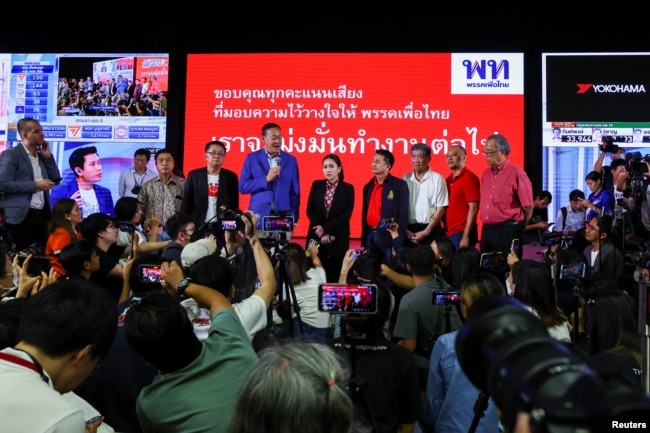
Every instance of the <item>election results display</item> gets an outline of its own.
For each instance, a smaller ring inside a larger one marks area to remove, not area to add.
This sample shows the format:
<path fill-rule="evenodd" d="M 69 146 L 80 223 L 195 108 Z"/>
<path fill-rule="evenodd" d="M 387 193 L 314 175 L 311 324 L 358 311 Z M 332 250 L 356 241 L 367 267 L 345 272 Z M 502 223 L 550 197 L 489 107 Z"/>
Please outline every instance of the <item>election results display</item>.
<path fill-rule="evenodd" d="M 211 140 L 220 140 L 227 144 L 227 156 L 223 166 L 239 174 L 246 155 L 262 147 L 261 127 L 269 121 L 281 125 L 283 139 L 282 150 L 298 157 L 301 194 L 300 218 L 296 223 L 294 236 L 306 236 L 308 223 L 305 210 L 311 185 L 315 179 L 323 179 L 322 159 L 332 152 L 342 159 L 345 180 L 355 186 L 354 212 L 351 220 L 352 238 L 361 236 L 362 186 L 372 178 L 371 163 L 376 149 L 389 149 L 397 159 L 390 172 L 399 178 L 411 171 L 410 148 L 414 143 L 426 143 L 432 147 L 432 168 L 446 177 L 450 173 L 446 163 L 446 151 L 453 145 L 463 146 L 467 152 L 467 166 L 479 176 L 487 166 L 483 152 L 485 138 L 495 132 L 503 133 L 512 143 L 511 161 L 523 167 L 523 53 L 292 53 L 256 54 L 188 54 L 185 114 L 184 172 L 205 165 L 204 145 Z M 245 210 L 250 196 L 242 194 L 239 206 Z"/>
<path fill-rule="evenodd" d="M 650 68 L 650 53 L 542 53 L 542 108 L 543 188 L 553 193 L 553 200 L 549 207 L 549 214 L 554 219 L 559 208 L 567 205 L 569 194 L 573 189 L 581 189 L 587 196 L 589 192 L 584 179 L 592 169 L 600 153 L 598 146 L 603 136 L 611 137 L 615 145 L 623 147 L 628 155 L 637 152 L 643 156 L 650 153 L 650 76 L 646 73 Z M 605 166 L 611 162 L 608 154 L 603 162 Z"/>
<path fill-rule="evenodd" d="M 0 54 L 0 152 L 19 144 L 20 139 L 16 131 L 16 123 L 23 118 L 38 119 L 43 128 L 45 138 L 50 144 L 55 158 L 64 177 L 74 177 L 69 167 L 68 159 L 72 151 L 80 147 L 95 146 L 102 161 L 103 171 L 101 184 L 111 190 L 114 202 L 118 199 L 117 186 L 119 174 L 133 164 L 133 154 L 137 148 L 157 149 L 165 147 L 167 128 L 166 110 L 168 93 L 169 53 L 94 53 L 90 54 L 52 53 L 8 54 Z M 138 100 L 146 109 L 141 111 L 135 107 Z M 140 90 L 136 91 L 136 83 L 140 84 Z"/>

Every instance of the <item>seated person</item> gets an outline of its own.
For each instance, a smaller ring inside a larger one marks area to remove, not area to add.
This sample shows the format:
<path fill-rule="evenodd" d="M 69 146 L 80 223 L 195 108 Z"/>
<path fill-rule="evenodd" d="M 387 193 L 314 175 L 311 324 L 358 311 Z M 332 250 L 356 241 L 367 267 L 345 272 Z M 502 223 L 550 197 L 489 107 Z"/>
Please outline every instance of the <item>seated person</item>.
<path fill-rule="evenodd" d="M 97 251 L 97 246 L 87 239 L 79 239 L 64 247 L 59 254 L 59 259 L 66 272 L 64 279 L 81 279 L 90 280 L 93 272 L 98 271 L 100 267 L 100 260 Z"/>

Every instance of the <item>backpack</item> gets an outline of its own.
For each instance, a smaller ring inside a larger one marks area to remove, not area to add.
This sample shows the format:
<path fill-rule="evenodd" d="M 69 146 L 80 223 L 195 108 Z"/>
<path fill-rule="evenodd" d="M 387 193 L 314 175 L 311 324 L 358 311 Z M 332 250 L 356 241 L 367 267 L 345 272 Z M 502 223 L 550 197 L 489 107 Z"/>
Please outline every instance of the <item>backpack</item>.
<path fill-rule="evenodd" d="M 559 210 L 561 210 L 562 216 L 563 217 L 562 224 L 562 231 L 566 230 L 565 229 L 566 222 L 567 216 L 568 210 L 567 212 L 567 207 L 563 207 Z"/>

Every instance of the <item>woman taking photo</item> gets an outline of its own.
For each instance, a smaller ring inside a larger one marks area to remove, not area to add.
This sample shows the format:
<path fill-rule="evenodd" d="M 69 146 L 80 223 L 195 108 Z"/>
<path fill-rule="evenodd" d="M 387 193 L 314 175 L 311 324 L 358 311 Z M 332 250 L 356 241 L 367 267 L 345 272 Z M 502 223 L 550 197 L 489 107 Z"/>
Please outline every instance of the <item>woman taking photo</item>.
<path fill-rule="evenodd" d="M 282 281 L 284 287 L 280 287 L 284 299 L 290 301 L 290 307 L 292 317 L 290 322 L 278 336 L 279 340 L 290 335 L 296 338 L 307 338 L 312 341 L 326 343 L 329 337 L 330 314 L 318 310 L 318 297 L 319 285 L 326 283 L 324 270 L 319 259 L 319 247 L 312 247 L 310 251 L 314 267 L 309 267 L 305 250 L 298 243 L 289 243 L 282 249 L 286 256 L 286 277 L 289 281 Z M 300 320 L 302 324 L 302 330 L 296 314 L 293 303 L 297 303 L 300 308 Z M 289 282 L 293 287 L 296 299 L 292 299 L 293 295 L 290 291 Z M 283 307 L 289 306 L 286 302 Z M 284 321 L 288 320 L 283 316 Z M 277 264 L 282 265 L 282 261 Z"/>
<path fill-rule="evenodd" d="M 350 233 L 350 220 L 354 206 L 354 186 L 344 181 L 343 169 L 340 158 L 336 155 L 331 154 L 324 157 L 322 163 L 325 180 L 315 180 L 312 184 L 307 205 L 307 215 L 310 222 L 306 247 L 309 248 L 309 242 L 313 240 L 320 245 L 319 256 L 325 270 L 328 282 L 334 282 L 338 281 L 343 259 L 349 247 Z"/>
<path fill-rule="evenodd" d="M 45 253 L 49 258 L 51 267 L 56 271 L 58 279 L 67 274 L 58 256 L 59 252 L 66 246 L 72 243 L 73 240 L 81 238 L 81 234 L 75 230 L 77 225 L 81 223 L 83 219 L 83 215 L 75 200 L 66 198 L 59 200 L 54 204 L 50 221 L 49 230 L 49 234 L 45 249 Z"/>

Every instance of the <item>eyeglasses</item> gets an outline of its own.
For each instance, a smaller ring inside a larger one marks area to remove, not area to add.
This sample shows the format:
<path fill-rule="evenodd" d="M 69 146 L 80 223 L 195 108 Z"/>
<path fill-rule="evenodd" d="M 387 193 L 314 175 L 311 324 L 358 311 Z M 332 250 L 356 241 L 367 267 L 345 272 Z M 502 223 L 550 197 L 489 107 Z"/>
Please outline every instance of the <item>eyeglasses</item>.
<path fill-rule="evenodd" d="M 595 231 L 599 231 L 599 228 L 596 224 L 595 226 L 588 223 L 585 226 L 586 229 L 589 229 Z"/>
<path fill-rule="evenodd" d="M 422 160 L 426 158 L 426 156 L 424 155 L 412 155 L 409 157 L 413 160 Z"/>
<path fill-rule="evenodd" d="M 281 140 L 282 139 L 282 135 L 272 135 L 270 136 L 265 136 L 271 141 Z"/>
<path fill-rule="evenodd" d="M 191 234 L 197 229 L 193 228 L 189 228 L 181 231 L 184 233 L 186 233 Z"/>
<path fill-rule="evenodd" d="M 206 152 L 206 154 L 208 154 L 212 156 L 213 157 L 224 157 L 225 155 L 225 153 L 221 152 Z"/>
<path fill-rule="evenodd" d="M 111 223 L 112 224 L 108 224 L 106 228 L 108 229 L 109 228 L 117 230 L 118 228 L 118 227 Z"/>
<path fill-rule="evenodd" d="M 498 149 L 496 150 L 484 150 L 483 154 L 488 157 L 490 157 L 496 153 L 502 150 Z"/>

